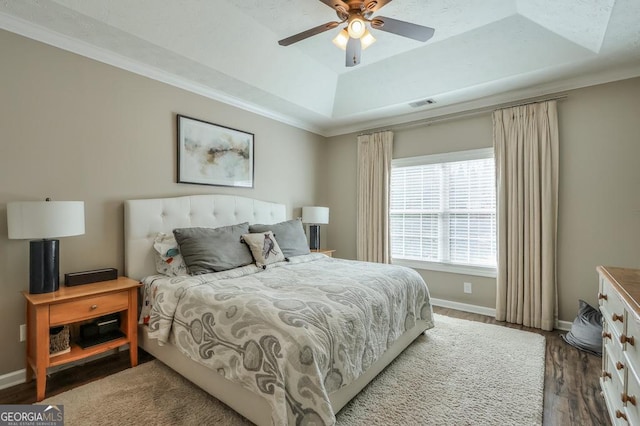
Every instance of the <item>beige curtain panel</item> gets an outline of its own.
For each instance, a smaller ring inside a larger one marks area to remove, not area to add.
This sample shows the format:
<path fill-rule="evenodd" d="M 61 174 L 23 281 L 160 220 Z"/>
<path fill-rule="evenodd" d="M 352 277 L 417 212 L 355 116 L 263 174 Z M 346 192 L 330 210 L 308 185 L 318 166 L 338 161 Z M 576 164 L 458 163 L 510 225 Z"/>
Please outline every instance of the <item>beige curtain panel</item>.
<path fill-rule="evenodd" d="M 498 256 L 496 319 L 545 330 L 553 330 L 557 317 L 557 297 L 556 274 L 559 142 L 556 101 L 548 101 L 495 111 L 493 115 L 493 124 L 497 190 Z"/>
<path fill-rule="evenodd" d="M 357 260 L 382 263 L 390 263 L 389 210 L 389 194 L 393 139 L 393 133 L 389 131 L 358 136 L 358 163 L 357 180 L 358 190 L 357 211 Z"/>

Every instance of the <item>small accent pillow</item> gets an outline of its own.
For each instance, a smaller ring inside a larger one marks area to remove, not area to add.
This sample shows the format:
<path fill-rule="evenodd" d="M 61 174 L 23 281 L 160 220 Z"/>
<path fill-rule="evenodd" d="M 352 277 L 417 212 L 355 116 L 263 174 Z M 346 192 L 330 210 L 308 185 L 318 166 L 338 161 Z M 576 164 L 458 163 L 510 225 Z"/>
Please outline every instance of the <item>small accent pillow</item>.
<path fill-rule="evenodd" d="M 602 322 L 602 315 L 600 311 L 591 306 L 583 300 L 579 300 L 579 309 L 578 314 L 573 323 L 571 329 L 567 334 L 562 336 L 567 343 L 581 350 L 598 356 L 602 356 L 602 333 L 603 329 Z"/>
<path fill-rule="evenodd" d="M 249 226 L 247 222 L 240 224 L 215 228 L 201 228 L 195 227 L 174 229 L 173 232 L 190 275 L 197 275 L 232 269 L 254 263 L 250 250 L 241 240 L 242 235 L 249 232 Z"/>
<path fill-rule="evenodd" d="M 251 225 L 249 228 L 251 233 L 260 233 L 272 231 L 276 238 L 285 258 L 301 255 L 309 254 L 310 252 L 304 229 L 300 218 L 291 220 L 270 225 L 258 224 Z"/>
<path fill-rule="evenodd" d="M 180 252 L 178 244 L 173 235 L 169 235 L 164 233 L 158 233 L 154 241 L 156 268 L 159 273 L 170 276 L 179 276 L 188 275 L 187 269 L 183 258 Z"/>
<path fill-rule="evenodd" d="M 242 235 L 242 239 L 248 246 L 258 267 L 265 267 L 269 264 L 286 260 L 272 232 L 268 231 L 263 233 L 251 233 Z"/>

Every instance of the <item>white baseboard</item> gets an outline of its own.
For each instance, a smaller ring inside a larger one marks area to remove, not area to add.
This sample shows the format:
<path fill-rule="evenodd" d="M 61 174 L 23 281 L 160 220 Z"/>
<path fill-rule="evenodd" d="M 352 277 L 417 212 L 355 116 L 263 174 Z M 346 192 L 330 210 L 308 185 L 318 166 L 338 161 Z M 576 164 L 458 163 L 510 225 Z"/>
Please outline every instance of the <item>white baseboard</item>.
<path fill-rule="evenodd" d="M 451 301 L 442 299 L 431 298 L 431 303 L 436 306 L 458 310 L 460 311 L 474 313 L 483 315 L 495 317 L 495 309 L 493 308 L 486 307 L 458 302 Z"/>
<path fill-rule="evenodd" d="M 452 301 L 442 299 L 432 298 L 431 301 L 432 305 L 467 312 L 488 316 L 495 317 L 495 309 L 481 306 L 468 304 Z M 567 331 L 571 330 L 572 322 L 557 320 L 554 328 L 558 330 Z"/>
<path fill-rule="evenodd" d="M 26 382 L 26 369 L 22 369 L 16 371 L 5 374 L 0 376 L 0 389 L 4 389 Z"/>

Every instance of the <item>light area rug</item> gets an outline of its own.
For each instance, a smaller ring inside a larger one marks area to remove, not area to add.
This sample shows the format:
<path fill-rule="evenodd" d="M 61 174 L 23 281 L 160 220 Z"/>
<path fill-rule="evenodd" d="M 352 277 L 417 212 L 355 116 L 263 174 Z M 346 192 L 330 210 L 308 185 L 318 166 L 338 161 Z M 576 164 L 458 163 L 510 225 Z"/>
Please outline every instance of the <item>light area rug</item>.
<path fill-rule="evenodd" d="M 337 415 L 337 424 L 343 426 L 368 425 L 540 425 L 542 420 L 545 353 L 545 341 L 542 335 L 508 328 L 436 315 L 434 328 L 424 333 Z M 64 405 L 65 425 L 246 425 L 250 423 L 232 410 L 159 362 L 155 360 L 49 398 L 39 404 Z"/>

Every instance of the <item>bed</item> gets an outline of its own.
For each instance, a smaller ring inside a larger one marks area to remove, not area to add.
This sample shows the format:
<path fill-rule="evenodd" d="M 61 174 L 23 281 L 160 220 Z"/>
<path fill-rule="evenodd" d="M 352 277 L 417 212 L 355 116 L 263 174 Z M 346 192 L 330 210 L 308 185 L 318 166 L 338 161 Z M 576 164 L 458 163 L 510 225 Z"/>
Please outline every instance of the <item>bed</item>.
<path fill-rule="evenodd" d="M 171 234 L 174 229 L 231 227 L 244 222 L 269 225 L 287 222 L 285 205 L 229 195 L 198 195 L 159 199 L 131 200 L 125 201 L 125 275 L 145 282 L 143 300 L 156 300 L 150 325 L 140 324 L 139 345 L 146 351 L 257 425 L 284 424 L 334 424 L 337 412 L 359 392 L 418 336 L 434 325 L 427 287 L 415 271 L 397 266 L 342 260 L 315 253 L 297 256 L 266 266 L 249 265 L 230 270 L 195 276 L 166 277 L 158 275 L 153 245 L 158 233 Z M 348 284 L 337 285 L 338 279 Z"/>

